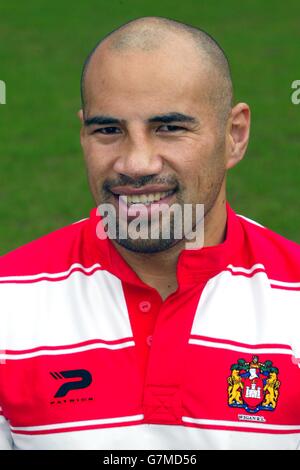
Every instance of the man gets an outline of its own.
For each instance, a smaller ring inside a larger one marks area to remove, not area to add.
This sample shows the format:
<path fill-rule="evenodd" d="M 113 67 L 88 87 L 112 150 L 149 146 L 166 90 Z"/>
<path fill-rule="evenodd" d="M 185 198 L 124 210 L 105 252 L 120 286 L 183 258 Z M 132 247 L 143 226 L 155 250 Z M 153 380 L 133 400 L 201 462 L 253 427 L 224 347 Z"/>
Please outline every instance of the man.
<path fill-rule="evenodd" d="M 94 209 L 89 218 L 57 231 L 2 257 L 0 265 L 1 310 L 0 359 L 1 448 L 27 449 L 222 449 L 255 448 L 294 449 L 300 446 L 300 373 L 298 365 L 300 354 L 300 250 L 298 245 L 235 213 L 226 202 L 225 174 L 243 158 L 248 142 L 250 119 L 249 107 L 244 103 L 233 104 L 231 79 L 227 59 L 218 44 L 204 32 L 169 19 L 150 17 L 132 21 L 105 37 L 91 53 L 84 66 L 82 77 L 81 139 L 91 191 L 99 210 Z M 180 220 L 170 211 L 170 236 L 163 236 L 167 218 L 151 219 L 163 205 L 170 209 L 175 203 L 180 210 L 191 204 L 190 228 L 204 227 L 204 246 L 189 247 L 187 233 L 180 238 L 175 232 Z M 138 236 L 132 231 L 122 238 L 121 232 L 134 222 L 133 209 L 141 210 L 141 233 L 151 225 L 160 236 Z M 103 206 L 115 208 L 115 217 L 101 212 Z M 248 373 L 255 356 L 257 364 L 256 375 Z M 204 219 L 195 212 L 198 205 L 204 206 Z"/>

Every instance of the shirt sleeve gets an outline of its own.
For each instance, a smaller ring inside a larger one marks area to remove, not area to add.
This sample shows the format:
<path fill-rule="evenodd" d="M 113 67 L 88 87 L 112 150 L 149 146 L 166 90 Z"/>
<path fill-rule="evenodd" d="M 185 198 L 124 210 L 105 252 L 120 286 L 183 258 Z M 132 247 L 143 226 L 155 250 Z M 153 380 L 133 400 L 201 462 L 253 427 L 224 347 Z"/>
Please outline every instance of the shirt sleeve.
<path fill-rule="evenodd" d="M 13 441 L 8 422 L 3 415 L 0 406 L 0 450 L 12 450 L 13 448 Z"/>

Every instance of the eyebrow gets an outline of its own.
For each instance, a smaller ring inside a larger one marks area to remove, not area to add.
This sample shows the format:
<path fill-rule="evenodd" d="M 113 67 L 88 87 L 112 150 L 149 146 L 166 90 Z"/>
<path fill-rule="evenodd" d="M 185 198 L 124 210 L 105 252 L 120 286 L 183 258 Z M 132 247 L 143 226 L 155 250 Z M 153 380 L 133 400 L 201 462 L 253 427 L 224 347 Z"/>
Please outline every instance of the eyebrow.
<path fill-rule="evenodd" d="M 175 122 L 183 122 L 198 123 L 198 121 L 195 117 L 176 112 L 172 112 L 170 113 L 153 116 L 145 121 L 149 123 L 154 123 L 159 122 L 167 124 Z M 100 125 L 120 124 L 126 122 L 117 118 L 109 116 L 101 115 L 98 115 L 87 118 L 85 118 L 84 121 L 85 126 Z"/>
<path fill-rule="evenodd" d="M 154 116 L 148 119 L 148 122 L 152 123 L 157 122 L 162 122 L 168 124 L 168 123 L 177 122 L 185 122 L 198 123 L 198 121 L 195 117 L 176 112 L 171 112 L 171 113 L 160 115 Z"/>
<path fill-rule="evenodd" d="M 89 118 L 85 118 L 84 121 L 85 126 L 99 125 L 112 124 L 120 124 L 121 121 L 119 119 L 108 116 L 101 115 L 97 115 Z"/>

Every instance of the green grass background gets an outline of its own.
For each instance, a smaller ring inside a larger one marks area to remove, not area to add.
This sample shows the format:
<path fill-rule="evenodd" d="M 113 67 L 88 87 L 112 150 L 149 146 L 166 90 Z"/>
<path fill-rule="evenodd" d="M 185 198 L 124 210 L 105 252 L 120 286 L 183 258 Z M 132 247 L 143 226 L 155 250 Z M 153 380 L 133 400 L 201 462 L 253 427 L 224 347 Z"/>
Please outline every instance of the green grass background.
<path fill-rule="evenodd" d="M 299 199 L 300 195 L 300 107 L 291 103 L 291 82 L 300 78 L 300 5 L 298 0 L 280 1 L 245 0 L 209 1 L 186 0 L 182 1 L 94 0 L 79 1 L 19 0 L 14 1 L 2 0 L 0 6 L 0 79 L 7 83 L 7 105 L 0 105 L 0 255 L 41 235 L 86 216 L 93 205 L 88 189 L 79 141 L 79 123 L 76 113 L 79 108 L 79 80 L 82 64 L 86 56 L 100 37 L 127 21 L 140 16 L 153 15 L 165 16 L 201 27 L 216 38 L 228 54 L 232 67 L 236 101 L 246 101 L 252 108 L 251 140 L 245 160 L 231 171 L 228 178 L 229 200 L 236 211 L 254 219 L 300 243 Z"/>

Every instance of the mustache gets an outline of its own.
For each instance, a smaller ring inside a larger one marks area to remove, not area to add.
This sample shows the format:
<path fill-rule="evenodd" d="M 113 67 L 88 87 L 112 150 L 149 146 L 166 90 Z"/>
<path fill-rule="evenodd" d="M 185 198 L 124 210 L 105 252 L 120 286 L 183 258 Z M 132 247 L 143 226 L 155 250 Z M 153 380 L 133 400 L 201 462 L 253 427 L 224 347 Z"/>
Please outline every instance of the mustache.
<path fill-rule="evenodd" d="M 180 186 L 178 180 L 173 176 L 158 177 L 154 175 L 146 175 L 135 179 L 130 177 L 126 175 L 120 175 L 118 178 L 105 180 L 102 186 L 102 190 L 105 192 L 111 192 L 114 187 L 121 186 L 130 186 L 134 188 L 140 188 L 149 184 L 157 184 L 168 185 L 172 186 L 177 190 Z"/>

